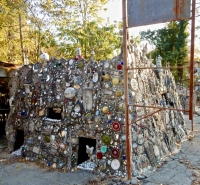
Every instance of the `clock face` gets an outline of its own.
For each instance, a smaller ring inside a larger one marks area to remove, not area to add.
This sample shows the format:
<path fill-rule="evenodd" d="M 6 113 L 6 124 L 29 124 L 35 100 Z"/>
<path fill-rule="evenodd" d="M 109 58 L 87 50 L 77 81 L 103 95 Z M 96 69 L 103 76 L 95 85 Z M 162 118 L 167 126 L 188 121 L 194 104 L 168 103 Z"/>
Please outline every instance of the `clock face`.
<path fill-rule="evenodd" d="M 131 85 L 132 89 L 136 91 L 137 89 L 138 91 L 138 83 L 136 79 L 131 79 Z"/>

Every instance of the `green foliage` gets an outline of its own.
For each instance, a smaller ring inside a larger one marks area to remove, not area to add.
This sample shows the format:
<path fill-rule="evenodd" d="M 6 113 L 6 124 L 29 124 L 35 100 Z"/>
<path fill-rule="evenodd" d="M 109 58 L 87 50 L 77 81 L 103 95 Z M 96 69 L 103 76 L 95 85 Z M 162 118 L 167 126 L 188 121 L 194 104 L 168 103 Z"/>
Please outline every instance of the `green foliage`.
<path fill-rule="evenodd" d="M 100 60 L 113 57 L 113 51 L 119 51 L 121 43 L 120 45 L 121 40 L 118 31 L 119 28 L 121 28 L 121 24 L 116 22 L 115 24 L 103 23 L 103 19 L 98 16 L 99 12 L 103 10 L 103 6 L 109 1 L 103 0 L 74 0 L 70 7 L 70 10 L 73 16 L 71 19 L 72 21 L 68 22 L 68 20 L 64 19 L 58 28 L 58 36 L 61 43 L 60 47 L 58 49 L 59 54 L 63 56 L 68 57 L 74 55 L 75 47 L 80 47 L 82 51 L 82 55 L 86 58 L 90 57 L 90 53 L 93 49 L 95 53 L 95 59 Z"/>
<path fill-rule="evenodd" d="M 198 47 L 196 47 L 195 50 L 195 59 L 193 60 L 200 62 L 200 48 Z"/>
<path fill-rule="evenodd" d="M 94 50 L 95 54 L 95 59 L 98 60 L 107 59 L 113 57 L 113 51 L 117 51 L 119 50 L 121 45 L 121 41 L 119 33 L 116 28 L 115 23 L 108 26 L 99 26 L 98 22 L 93 22 L 86 23 L 85 27 L 80 27 L 82 26 L 73 29 L 73 31 L 68 29 L 65 29 L 60 32 L 59 35 L 63 41 L 71 41 L 71 43 L 64 44 L 64 42 L 62 42 L 61 46 L 59 49 L 60 54 L 64 54 L 65 57 L 70 57 L 70 55 L 72 56 L 74 52 L 76 47 L 80 47 L 82 49 L 82 53 L 85 58 L 89 58 L 90 56 L 91 51 Z M 63 53 L 64 50 L 67 52 Z M 119 26 L 118 28 L 120 28 L 120 24 Z"/>
<path fill-rule="evenodd" d="M 159 55 L 163 56 L 162 57 L 162 61 L 163 65 L 166 65 L 166 62 L 169 62 L 171 66 L 183 66 L 188 60 L 188 55 L 187 57 L 188 52 L 187 41 L 188 35 L 189 35 L 187 31 L 188 21 L 186 20 L 180 20 L 182 21 L 177 21 L 168 23 L 164 28 L 153 31 L 147 30 L 149 31 L 144 32 L 140 32 L 142 41 L 143 39 L 148 40 L 151 44 L 155 46 L 155 50 L 151 52 L 152 58 L 155 59 Z M 183 77 L 183 72 L 182 68 L 177 70 L 177 75 L 175 75 L 176 80 L 178 80 L 178 78 L 182 79 Z M 176 70 L 172 72 L 175 74 Z"/>
<path fill-rule="evenodd" d="M 0 55 L 0 61 L 3 61 L 15 63 L 21 63 L 21 52 L 19 34 L 19 14 L 25 15 L 25 7 L 23 4 L 21 0 L 15 0 L 17 1 L 11 0 L 1 0 L 0 5 Z M 24 23 L 23 26 L 25 26 Z"/>
<path fill-rule="evenodd" d="M 121 39 L 117 29 L 121 29 L 121 23 L 109 24 L 108 22 L 104 23 L 102 18 L 99 16 L 99 12 L 104 10 L 103 6 L 109 1 L 105 0 L 64 0 L 60 1 L 54 0 L 1 0 L 0 5 L 0 42 L 1 46 L 0 51 L 0 60 L 7 62 L 22 64 L 22 58 L 21 41 L 24 47 L 23 54 L 31 63 L 37 62 L 39 60 L 40 50 L 47 52 L 51 57 L 71 57 L 75 55 L 75 48 L 80 47 L 82 51 L 82 55 L 86 58 L 90 58 L 90 52 L 94 50 L 96 60 L 104 59 L 113 57 L 113 51 L 119 51 Z M 22 18 L 22 31 L 23 39 L 20 39 L 19 20 L 19 13 Z"/>

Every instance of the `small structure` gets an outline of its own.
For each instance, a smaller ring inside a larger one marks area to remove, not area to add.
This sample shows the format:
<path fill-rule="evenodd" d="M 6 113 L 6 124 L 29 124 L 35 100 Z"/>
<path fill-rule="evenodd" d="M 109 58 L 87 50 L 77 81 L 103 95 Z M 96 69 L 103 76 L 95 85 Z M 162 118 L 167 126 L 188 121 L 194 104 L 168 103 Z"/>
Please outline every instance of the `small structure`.
<path fill-rule="evenodd" d="M 105 60 L 97 62 L 92 58 L 86 61 L 82 56 L 78 55 L 74 58 L 66 59 L 60 59 L 54 58 L 49 61 L 22 66 L 16 73 L 13 73 L 12 83 L 13 85 L 10 90 L 12 94 L 11 109 L 7 123 L 7 135 L 10 151 L 14 151 L 14 145 L 19 134 L 23 134 L 23 153 L 28 161 L 41 160 L 47 165 L 57 169 L 63 169 L 66 171 L 73 171 L 79 168 L 93 170 L 102 176 L 118 176 L 125 179 L 127 172 L 125 124 L 124 103 L 123 60 L 120 55 L 109 61 Z M 129 73 L 129 102 L 130 118 L 132 137 L 132 169 L 133 175 L 137 175 L 144 174 L 155 167 L 170 154 L 177 153 L 180 149 L 180 144 L 186 137 L 185 125 L 182 112 L 174 111 L 182 108 L 179 100 L 173 75 L 169 70 L 159 69 L 159 75 L 156 75 L 156 67 L 137 47 L 132 45 L 129 49 L 128 59 L 130 67 L 154 67 L 155 69 L 136 69 Z M 150 114 L 157 109 L 158 113 Z"/>

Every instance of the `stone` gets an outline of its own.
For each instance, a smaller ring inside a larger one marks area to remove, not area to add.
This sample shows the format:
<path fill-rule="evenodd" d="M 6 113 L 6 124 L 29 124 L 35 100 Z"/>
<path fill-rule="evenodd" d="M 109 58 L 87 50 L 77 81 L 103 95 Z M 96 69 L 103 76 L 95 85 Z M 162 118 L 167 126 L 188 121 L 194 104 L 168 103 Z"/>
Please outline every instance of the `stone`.
<path fill-rule="evenodd" d="M 135 177 L 131 179 L 131 184 L 135 185 L 138 184 L 138 181 L 136 177 Z"/>
<path fill-rule="evenodd" d="M 37 147 L 33 147 L 33 152 L 37 154 L 39 154 L 40 149 Z"/>
<path fill-rule="evenodd" d="M 12 73 L 10 78 L 12 103 L 13 111 L 10 111 L 7 121 L 6 131 L 9 149 L 13 149 L 16 136 L 16 129 L 24 130 L 24 152 L 30 161 L 40 158 L 45 164 L 52 164 L 53 168 L 58 169 L 62 168 L 68 171 L 75 171 L 78 167 L 82 169 L 94 171 L 104 179 L 109 176 L 126 179 L 127 175 L 126 132 L 125 111 L 124 72 L 123 70 L 124 64 L 122 56 L 120 55 L 110 60 L 96 62 L 93 57 L 87 60 L 82 57 L 78 48 L 75 58 L 63 59 L 54 58 L 33 64 L 25 65 L 18 69 L 16 73 Z M 129 63 L 129 67 L 157 67 L 157 70 L 151 69 L 136 69 L 128 74 L 129 88 L 128 94 L 129 98 L 129 111 L 131 127 L 131 134 L 133 150 L 131 155 L 133 156 L 132 169 L 133 174 L 138 177 L 154 169 L 162 162 L 162 158 L 166 158 L 173 152 L 179 152 L 181 141 L 186 138 L 186 131 L 184 123 L 183 114 L 174 110 L 169 110 L 165 109 L 171 103 L 175 109 L 181 109 L 178 94 L 176 93 L 174 77 L 169 69 L 162 69 L 161 60 L 160 55 L 157 62 L 157 66 L 153 64 L 151 59 L 148 59 L 140 48 L 136 45 L 130 45 L 135 48 L 128 53 Z M 81 154 L 85 154 L 86 158 L 79 164 L 83 155 Z M 159 108 L 163 109 L 156 113 L 153 112 Z M 29 78 L 29 85 L 26 85 Z M 85 139 L 85 143 L 80 142 Z M 92 150 L 88 151 L 90 147 Z"/>

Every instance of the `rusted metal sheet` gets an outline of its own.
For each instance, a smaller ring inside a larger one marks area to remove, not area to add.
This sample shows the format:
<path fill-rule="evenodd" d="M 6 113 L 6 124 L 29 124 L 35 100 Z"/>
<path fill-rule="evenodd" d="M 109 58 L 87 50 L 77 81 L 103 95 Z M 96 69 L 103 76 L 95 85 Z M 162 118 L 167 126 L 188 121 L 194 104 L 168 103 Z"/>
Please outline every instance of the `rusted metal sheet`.
<path fill-rule="evenodd" d="M 128 23 L 128 27 L 134 27 L 152 24 L 167 22 L 175 20 L 178 20 L 190 18 L 190 5 L 191 1 L 189 0 L 127 0 Z"/>

